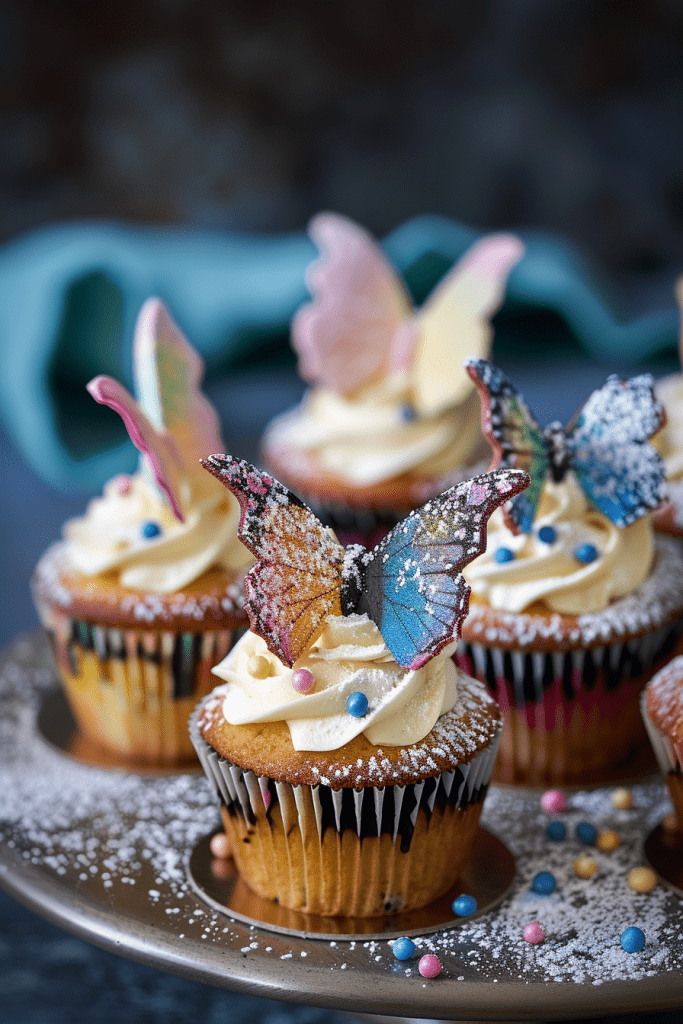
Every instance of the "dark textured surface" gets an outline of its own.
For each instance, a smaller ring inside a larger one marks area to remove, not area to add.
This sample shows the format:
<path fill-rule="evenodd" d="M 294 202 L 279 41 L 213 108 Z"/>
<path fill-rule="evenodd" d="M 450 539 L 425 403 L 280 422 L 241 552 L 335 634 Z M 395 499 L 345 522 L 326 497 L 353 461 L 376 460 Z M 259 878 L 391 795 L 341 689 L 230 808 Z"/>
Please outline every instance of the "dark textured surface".
<path fill-rule="evenodd" d="M 243 994 L 219 990 L 134 963 L 71 936 L 33 914 L 0 891 L 0 1020 L 5 1024 L 134 1024 L 178 1024 L 190 1021 L 205 1024 L 285 1024 L 290 1021 L 302 1024 L 339 1024 L 355 1020 L 349 1016 L 309 1007 L 295 1006 Z"/>
<path fill-rule="evenodd" d="M 473 3 L 349 0 L 341 4 L 321 4 L 313 0 L 122 0 L 114 5 L 65 4 L 59 0 L 6 0 L 0 7 L 0 238 L 53 218 L 107 216 L 148 223 L 186 223 L 247 230 L 299 228 L 319 208 L 338 209 L 382 234 L 415 213 L 440 212 L 484 228 L 538 226 L 562 232 L 585 247 L 616 272 L 647 274 L 683 261 L 682 214 L 683 9 L 677 0 L 555 0 L 483 0 Z"/>

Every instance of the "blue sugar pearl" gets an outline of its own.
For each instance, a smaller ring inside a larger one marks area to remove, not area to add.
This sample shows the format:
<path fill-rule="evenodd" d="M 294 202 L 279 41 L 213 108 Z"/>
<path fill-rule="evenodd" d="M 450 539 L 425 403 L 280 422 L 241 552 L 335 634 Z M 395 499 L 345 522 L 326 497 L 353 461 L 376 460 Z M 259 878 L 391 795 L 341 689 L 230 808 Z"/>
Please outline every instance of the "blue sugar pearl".
<path fill-rule="evenodd" d="M 348 697 L 346 707 L 349 714 L 356 718 L 361 718 L 366 714 L 368 707 L 368 699 L 365 694 L 360 691 L 356 691 Z"/>
<path fill-rule="evenodd" d="M 575 828 L 575 833 L 580 842 L 587 845 L 593 845 L 598 837 L 597 829 L 590 823 L 586 821 L 580 821 Z"/>
<path fill-rule="evenodd" d="M 394 941 L 392 948 L 393 954 L 396 959 L 403 961 L 407 960 L 413 957 L 417 946 L 407 937 L 401 937 Z"/>
<path fill-rule="evenodd" d="M 533 892 L 543 895 L 549 895 L 556 889 L 556 879 L 550 872 L 542 871 L 534 877 L 531 888 Z"/>
<path fill-rule="evenodd" d="M 550 821 L 546 827 L 545 834 L 548 839 L 552 841 L 563 841 L 566 837 L 566 828 L 564 823 L 560 821 Z"/>
<path fill-rule="evenodd" d="M 550 525 L 544 525 L 538 531 L 538 536 L 541 541 L 546 544 L 552 544 L 556 539 L 556 530 Z"/>
<path fill-rule="evenodd" d="M 462 894 L 453 901 L 452 908 L 453 912 L 459 917 L 467 917 L 474 913 L 477 909 L 477 900 L 473 897 L 466 894 Z"/>
<path fill-rule="evenodd" d="M 598 556 L 598 552 L 594 545 L 587 543 L 583 543 L 576 548 L 574 552 L 575 559 L 584 564 L 588 564 L 594 561 Z"/>
<path fill-rule="evenodd" d="M 160 535 L 162 531 L 160 526 L 156 523 L 152 521 L 146 521 L 141 528 L 142 535 L 147 539 L 151 539 Z"/>
<path fill-rule="evenodd" d="M 508 547 L 499 547 L 494 554 L 494 561 L 499 564 L 503 564 L 514 560 L 514 553 Z"/>
<path fill-rule="evenodd" d="M 638 952 L 643 949 L 645 942 L 645 936 L 643 932 L 640 928 L 633 926 L 629 926 L 621 935 L 620 940 L 622 948 L 628 953 Z"/>
<path fill-rule="evenodd" d="M 412 405 L 408 404 L 404 404 L 401 408 L 401 416 L 404 421 L 408 422 L 412 421 L 417 418 L 417 413 L 415 409 Z"/>

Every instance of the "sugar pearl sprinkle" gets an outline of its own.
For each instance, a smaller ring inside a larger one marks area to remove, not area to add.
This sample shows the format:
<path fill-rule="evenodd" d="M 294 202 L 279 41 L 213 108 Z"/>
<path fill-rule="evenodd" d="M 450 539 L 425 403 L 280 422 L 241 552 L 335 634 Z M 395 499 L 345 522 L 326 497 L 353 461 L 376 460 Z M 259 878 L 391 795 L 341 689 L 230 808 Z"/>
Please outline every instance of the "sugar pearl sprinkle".
<path fill-rule="evenodd" d="M 558 820 L 553 820 L 547 824 L 545 831 L 546 837 L 551 841 L 557 842 L 565 840 L 566 836 L 566 827 L 564 823 Z"/>
<path fill-rule="evenodd" d="M 418 969 L 421 976 L 425 978 L 431 979 L 435 978 L 441 974 L 443 968 L 440 960 L 435 954 L 426 954 L 420 958 L 418 965 Z"/>
<path fill-rule="evenodd" d="M 619 846 L 620 840 L 619 834 L 615 831 L 610 829 L 606 829 L 598 833 L 596 841 L 596 845 L 602 852 L 610 852 L 614 850 Z"/>
<path fill-rule="evenodd" d="M 545 933 L 539 922 L 533 921 L 524 926 L 522 935 L 524 940 L 531 945 L 537 945 L 543 942 L 545 938 Z"/>
<path fill-rule="evenodd" d="M 612 802 L 615 808 L 619 810 L 625 810 L 633 808 L 633 796 L 630 790 L 623 787 L 619 787 L 612 792 Z"/>
<path fill-rule="evenodd" d="M 592 845 L 596 842 L 598 834 L 597 830 L 593 824 L 587 821 L 579 821 L 575 827 L 575 834 L 577 839 L 582 843 L 586 845 Z"/>
<path fill-rule="evenodd" d="M 577 876 L 586 879 L 590 878 L 595 874 L 598 869 L 597 863 L 588 855 L 582 854 L 573 862 L 574 871 Z"/>
<path fill-rule="evenodd" d="M 452 905 L 453 912 L 459 917 L 466 917 L 474 914 L 477 909 L 477 900 L 472 896 L 467 894 L 463 894 L 456 898 Z"/>
<path fill-rule="evenodd" d="M 493 557 L 495 562 L 499 564 L 504 564 L 514 560 L 515 556 L 513 551 L 506 547 L 499 547 L 494 553 Z"/>
<path fill-rule="evenodd" d="M 199 839 L 214 832 L 218 823 L 216 797 L 209 782 L 201 775 L 143 776 L 94 769 L 66 758 L 48 746 L 35 733 L 32 694 L 53 685 L 53 671 L 36 664 L 30 643 L 20 642 L 0 667 L 0 848 L 71 891 L 79 887 L 85 897 L 108 906 L 123 900 L 130 906 L 131 887 L 142 912 L 162 914 L 170 932 L 194 957 L 199 949 L 276 964 L 285 984 L 292 986 L 303 965 L 313 963 L 317 948 L 326 945 L 331 971 L 353 979 L 359 971 L 382 982 L 398 977 L 410 985 L 433 984 L 418 973 L 418 960 L 427 954 L 437 957 L 445 970 L 434 984 L 452 986 L 455 999 L 459 981 L 535 986 L 558 982 L 582 987 L 665 977 L 668 983 L 680 985 L 683 979 L 680 897 L 660 883 L 644 894 L 627 885 L 628 873 L 640 862 L 642 838 L 663 821 L 671 806 L 663 781 L 653 779 L 631 786 L 632 807 L 626 811 L 615 809 L 612 788 L 572 791 L 563 820 L 567 828 L 566 842 L 549 842 L 544 831 L 549 821 L 537 798 L 524 791 L 491 786 L 480 823 L 503 839 L 518 863 L 511 893 L 495 909 L 433 933 L 410 937 L 416 949 L 412 959 L 400 963 L 389 941 L 329 942 L 264 932 L 212 910 L 193 893 L 185 871 L 185 859 Z M 573 862 L 581 851 L 573 832 L 580 820 L 591 821 L 599 831 L 618 830 L 621 845 L 608 854 L 590 849 L 600 869 L 592 881 L 575 876 Z M 621 945 L 620 936 L 630 925 L 644 931 L 647 940 L 641 951 L 630 954 Z M 557 889 L 548 896 L 532 892 L 532 878 L 543 868 L 557 879 Z M 535 921 L 542 927 L 546 939 L 536 946 L 523 939 L 523 928 Z"/>
<path fill-rule="evenodd" d="M 541 805 L 543 809 L 548 815 L 561 813 L 567 810 L 567 800 L 565 795 L 561 790 L 553 789 L 545 792 L 541 798 Z"/>
<path fill-rule="evenodd" d="M 363 717 L 366 713 L 368 709 L 368 699 L 366 695 L 360 691 L 356 691 L 348 697 L 346 704 L 347 711 L 352 717 L 359 718 Z"/>
<path fill-rule="evenodd" d="M 639 952 L 644 948 L 645 942 L 645 936 L 643 932 L 639 927 L 631 926 L 624 930 L 620 938 L 622 948 L 629 954 Z"/>
<path fill-rule="evenodd" d="M 410 959 L 414 956 L 416 949 L 415 943 L 406 937 L 396 939 L 393 943 L 392 948 L 394 957 L 402 962 Z"/>
<path fill-rule="evenodd" d="M 657 884 L 657 877 L 654 871 L 647 867 L 636 867 L 629 872 L 628 879 L 628 884 L 632 890 L 641 893 L 649 893 Z"/>
<path fill-rule="evenodd" d="M 294 671 L 291 678 L 292 686 L 297 693 L 304 694 L 311 692 L 314 688 L 316 684 L 315 675 L 309 669 L 301 668 Z"/>
<path fill-rule="evenodd" d="M 227 836 L 224 832 L 218 832 L 210 839 L 210 849 L 213 856 L 219 859 L 226 859 L 231 856 L 231 849 L 230 842 Z"/>

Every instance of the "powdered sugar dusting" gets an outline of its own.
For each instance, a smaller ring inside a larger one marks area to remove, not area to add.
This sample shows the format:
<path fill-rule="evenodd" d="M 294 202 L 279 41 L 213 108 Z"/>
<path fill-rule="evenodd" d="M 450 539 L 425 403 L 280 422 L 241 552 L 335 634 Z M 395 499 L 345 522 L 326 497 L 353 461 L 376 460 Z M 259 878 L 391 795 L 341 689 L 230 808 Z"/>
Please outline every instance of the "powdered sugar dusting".
<path fill-rule="evenodd" d="M 639 982 L 665 978 L 671 998 L 683 997 L 683 950 L 680 925 L 682 900 L 660 884 L 648 894 L 636 893 L 626 884 L 629 870 L 641 863 L 641 841 L 670 808 L 663 784 L 658 779 L 633 786 L 634 807 L 616 811 L 608 789 L 570 794 L 568 811 L 563 816 L 569 839 L 551 843 L 543 833 L 547 820 L 537 792 L 491 787 L 485 806 L 483 823 L 505 841 L 517 858 L 517 873 L 512 892 L 495 911 L 452 928 L 417 938 L 416 962 L 398 963 L 388 941 L 322 943 L 242 924 L 205 906 L 189 888 L 183 864 L 194 844 L 217 824 L 216 800 L 207 781 L 196 775 L 144 778 L 77 765 L 47 746 L 35 733 L 35 710 L 40 693 L 54 681 L 44 658 L 45 647 L 34 642 L 17 644 L 0 669 L 0 835 L 0 872 L 38 871 L 103 908 L 154 922 L 163 914 L 164 931 L 185 945 L 197 963 L 220 963 L 223 969 L 268 972 L 272 960 L 282 995 L 296 995 L 298 972 L 326 966 L 349 979 L 345 992 L 351 999 L 361 983 L 389 980 L 394 997 L 386 1012 L 409 1008 L 425 983 L 416 970 L 418 956 L 433 951 L 445 966 L 433 995 L 445 984 L 452 1011 L 467 1016 L 463 999 L 469 984 L 507 985 L 507 990 L 556 982 L 583 987 L 581 999 L 599 998 L 600 986 L 614 981 L 630 985 L 636 1001 Z M 584 849 L 572 835 L 579 819 L 617 831 L 622 843 L 611 853 L 590 849 L 599 869 L 591 879 L 581 879 L 573 873 L 573 861 Z M 619 935 L 629 924 L 642 928 L 647 940 L 642 952 L 630 955 L 621 950 Z M 531 879 L 540 870 L 552 871 L 559 884 L 551 897 L 531 894 Z M 547 934 L 544 943 L 532 947 L 521 938 L 524 925 L 536 919 Z M 600 1006 L 609 1007 L 607 990 Z"/>

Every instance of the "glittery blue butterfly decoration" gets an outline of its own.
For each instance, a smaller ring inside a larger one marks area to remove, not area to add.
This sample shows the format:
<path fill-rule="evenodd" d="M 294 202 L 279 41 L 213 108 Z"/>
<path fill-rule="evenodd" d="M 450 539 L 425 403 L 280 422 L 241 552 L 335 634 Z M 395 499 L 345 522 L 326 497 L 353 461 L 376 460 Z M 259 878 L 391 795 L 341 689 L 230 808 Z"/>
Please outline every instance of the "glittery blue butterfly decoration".
<path fill-rule="evenodd" d="M 485 360 L 472 359 L 465 366 L 479 391 L 482 405 L 482 427 L 492 446 L 495 466 L 522 468 L 530 474 L 531 484 L 525 492 L 515 497 L 505 508 L 506 519 L 513 532 L 530 533 L 544 482 L 548 472 L 557 483 L 570 471 L 574 472 L 588 500 L 618 527 L 625 527 L 659 505 L 665 499 L 665 477 L 663 460 L 648 440 L 664 423 L 663 409 L 653 396 L 653 376 L 644 374 L 623 382 L 615 375 L 591 395 L 566 428 L 556 421 L 544 429 L 540 427 L 521 394 L 500 370 Z"/>
<path fill-rule="evenodd" d="M 460 570 L 486 548 L 486 525 L 493 510 L 520 492 L 530 481 L 524 470 L 503 469 L 457 484 L 404 519 L 370 552 L 359 544 L 344 548 L 305 504 L 283 485 L 247 462 L 222 455 L 212 455 L 202 464 L 236 496 L 242 509 L 238 535 L 257 560 L 245 579 L 245 606 L 253 629 L 281 661 L 291 666 L 318 639 L 328 615 L 368 614 L 378 627 L 395 660 L 405 668 L 418 669 L 460 635 L 460 626 L 467 613 L 470 590 Z"/>

